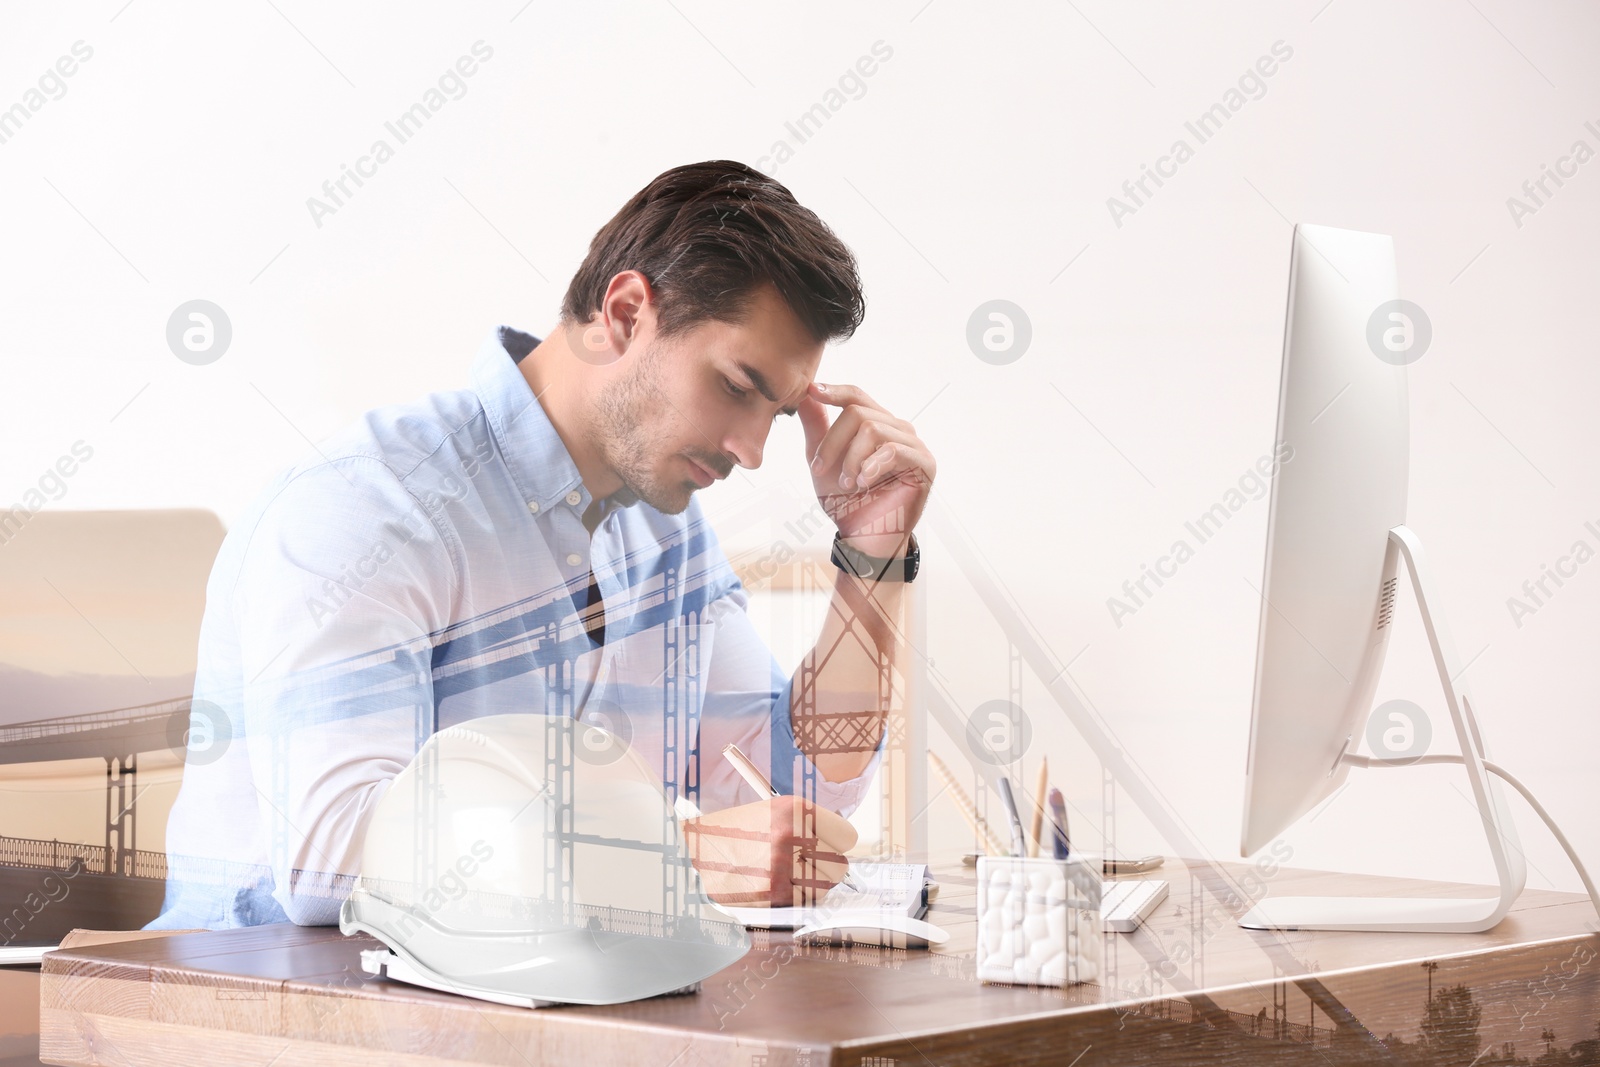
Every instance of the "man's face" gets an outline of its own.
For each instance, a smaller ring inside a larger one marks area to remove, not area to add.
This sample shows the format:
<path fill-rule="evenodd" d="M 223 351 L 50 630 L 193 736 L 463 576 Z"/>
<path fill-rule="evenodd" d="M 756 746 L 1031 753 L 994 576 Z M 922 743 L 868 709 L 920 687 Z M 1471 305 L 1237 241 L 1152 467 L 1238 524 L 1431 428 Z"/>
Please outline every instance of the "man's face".
<path fill-rule="evenodd" d="M 813 340 L 775 289 L 766 285 L 751 295 L 742 324 L 705 321 L 670 339 L 640 336 L 643 349 L 626 374 L 600 391 L 595 406 L 596 443 L 605 461 L 642 501 L 669 515 L 685 510 L 694 491 L 728 475 L 735 464 L 750 469 L 760 466 L 768 433 L 776 417 L 793 413 L 820 364 L 823 345 Z"/>

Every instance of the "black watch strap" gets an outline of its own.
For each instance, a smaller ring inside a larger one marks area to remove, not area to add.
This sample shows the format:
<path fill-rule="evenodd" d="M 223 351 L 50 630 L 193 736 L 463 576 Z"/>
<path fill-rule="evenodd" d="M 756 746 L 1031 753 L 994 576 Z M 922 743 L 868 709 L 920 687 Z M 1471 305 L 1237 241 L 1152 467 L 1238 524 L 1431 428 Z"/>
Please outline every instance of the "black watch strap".
<path fill-rule="evenodd" d="M 842 570 L 864 580 L 899 582 L 909 582 L 915 579 L 920 566 L 920 551 L 914 534 L 910 535 L 906 555 L 902 557 L 885 559 L 868 555 L 845 544 L 837 532 L 832 546 L 831 561 Z"/>

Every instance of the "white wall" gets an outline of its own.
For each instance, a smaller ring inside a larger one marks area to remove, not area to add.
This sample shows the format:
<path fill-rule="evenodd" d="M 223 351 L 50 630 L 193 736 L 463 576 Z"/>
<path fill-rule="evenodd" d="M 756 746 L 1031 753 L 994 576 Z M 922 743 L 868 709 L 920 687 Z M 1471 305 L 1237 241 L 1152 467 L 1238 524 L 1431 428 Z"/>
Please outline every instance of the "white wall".
<path fill-rule="evenodd" d="M 1104 602 L 1270 447 L 1290 226 L 1296 219 L 1394 234 L 1404 293 L 1428 309 L 1436 340 L 1413 370 L 1413 525 L 1427 541 L 1494 754 L 1531 782 L 1592 862 L 1600 862 L 1593 774 L 1600 563 L 1590 563 L 1519 628 L 1505 602 L 1600 519 L 1593 422 L 1600 162 L 1589 162 L 1519 227 L 1505 201 L 1581 140 L 1600 150 L 1600 13 L 1592 4 L 1349 0 L 1148 7 L 960 2 L 738 4 L 700 0 L 606 4 L 315 5 L 296 0 L 247 5 L 110 1 L 12 10 L 0 42 L 0 107 L 9 106 L 80 39 L 94 54 L 1 150 L 5 410 L 0 493 L 9 504 L 79 438 L 96 449 L 55 507 L 207 505 L 229 519 L 272 473 L 365 408 L 460 384 L 478 340 L 502 320 L 543 333 L 593 230 L 650 177 L 675 163 L 723 156 L 755 162 L 879 40 L 894 52 L 776 174 L 857 249 L 870 293 L 866 326 L 824 360 L 824 378 L 857 381 L 917 423 L 941 461 L 937 493 L 971 530 L 1075 680 L 1200 840 L 1222 857 L 1236 848 L 1248 712 L 1265 503 L 1251 504 L 1137 615 L 1117 628 Z M 1449 772 L 1362 775 L 1321 817 L 1290 835 L 1297 863 L 1484 879 L 1491 873 Z M 1005 646 L 936 542 L 928 544 L 932 656 L 966 709 L 1007 694 Z M 494 56 L 339 212 L 314 225 L 306 203 L 481 38 Z M 1280 40 L 1294 55 L 1139 211 L 1114 225 L 1105 203 Z M 1040 752 L 1047 751 L 1086 820 L 1098 813 L 1098 766 L 1030 677 L 1022 688 Z M 179 303 L 199 296 L 226 309 L 235 339 L 218 363 L 190 367 L 167 350 L 164 323 Z M 998 296 L 1031 316 L 1033 347 L 1009 367 L 981 363 L 964 342 L 969 312 Z M 1441 709 L 1405 603 L 1381 693 Z M 804 490 L 797 426 L 778 430 L 766 469 L 710 494 L 720 514 L 752 488 Z M 1557 848 L 1519 805 L 1533 885 L 1577 886 Z M 1145 844 L 1123 805 L 1123 842 Z"/>

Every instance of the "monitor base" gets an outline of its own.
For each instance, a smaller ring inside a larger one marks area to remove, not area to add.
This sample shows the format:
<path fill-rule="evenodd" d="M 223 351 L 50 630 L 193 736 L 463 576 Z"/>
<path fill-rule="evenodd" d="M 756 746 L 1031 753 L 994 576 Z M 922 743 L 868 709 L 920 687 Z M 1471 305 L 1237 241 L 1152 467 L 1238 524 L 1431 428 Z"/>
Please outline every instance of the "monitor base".
<path fill-rule="evenodd" d="M 1519 840 L 1498 783 L 1492 779 L 1484 763 L 1484 745 L 1466 690 L 1455 681 L 1462 672 L 1442 617 L 1437 616 L 1438 602 L 1418 537 L 1402 524 L 1390 529 L 1383 574 L 1385 584 L 1396 576 L 1400 557 L 1404 555 L 1472 793 L 1495 866 L 1499 891 L 1498 897 L 1455 899 L 1328 897 L 1277 897 L 1260 901 L 1238 923 L 1248 929 L 1356 930 L 1386 932 L 1482 932 L 1502 921 L 1526 883 L 1526 867 Z M 1352 766 L 1370 766 L 1382 762 L 1348 753 L 1349 745 L 1340 760 Z"/>
<path fill-rule="evenodd" d="M 1285 896 L 1261 901 L 1237 921 L 1242 928 L 1258 930 L 1336 930 L 1394 932 L 1481 932 L 1498 923 L 1503 916 L 1500 897 L 1466 899 Z"/>

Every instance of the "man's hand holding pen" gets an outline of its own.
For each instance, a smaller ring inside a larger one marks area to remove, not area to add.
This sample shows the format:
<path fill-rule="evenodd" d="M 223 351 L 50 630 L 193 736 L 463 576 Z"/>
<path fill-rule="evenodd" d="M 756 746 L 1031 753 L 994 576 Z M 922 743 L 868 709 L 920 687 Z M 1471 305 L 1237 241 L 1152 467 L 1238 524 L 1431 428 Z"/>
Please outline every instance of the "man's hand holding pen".
<path fill-rule="evenodd" d="M 879 560 L 900 559 L 907 551 L 911 533 L 923 513 L 937 468 L 933 457 L 909 421 L 895 417 L 856 385 L 812 383 L 798 405 L 813 485 L 821 504 L 851 549 Z M 776 796 L 769 783 L 737 749 L 723 753 L 763 799 L 685 821 L 684 834 L 709 896 L 722 903 L 755 906 L 810 905 L 849 875 L 845 853 L 856 844 L 857 832 L 842 816 L 800 797 Z M 858 591 L 835 603 L 835 614 L 856 616 L 873 638 L 874 652 L 860 667 L 844 667 L 846 656 L 821 655 L 818 662 L 833 664 L 812 683 L 811 700 L 852 703 L 854 692 L 876 693 L 880 659 L 894 638 L 889 616 L 898 593 L 880 585 L 882 602 L 869 604 Z M 871 754 L 868 749 L 858 754 L 812 755 L 820 770 L 836 781 L 857 773 Z M 881 734 L 881 720 L 861 733 L 867 739 Z M 819 649 L 840 639 L 826 627 Z M 809 737 L 808 723 L 796 721 L 796 737 Z M 884 709 L 862 711 L 864 717 L 881 719 Z M 828 407 L 839 412 L 830 423 Z"/>
<path fill-rule="evenodd" d="M 682 825 L 691 860 L 699 871 L 707 894 L 719 903 L 750 907 L 811 906 L 847 876 L 848 862 L 844 854 L 856 844 L 857 832 L 843 816 L 798 797 L 780 795 L 691 818 Z"/>

